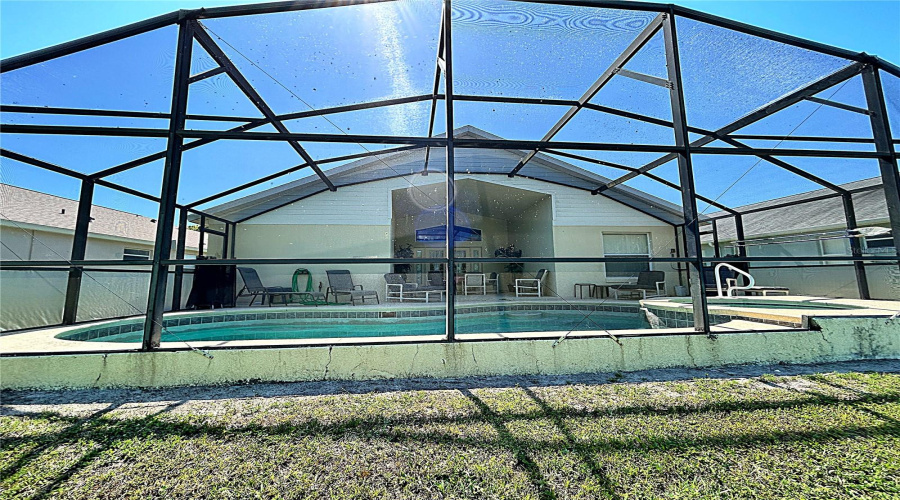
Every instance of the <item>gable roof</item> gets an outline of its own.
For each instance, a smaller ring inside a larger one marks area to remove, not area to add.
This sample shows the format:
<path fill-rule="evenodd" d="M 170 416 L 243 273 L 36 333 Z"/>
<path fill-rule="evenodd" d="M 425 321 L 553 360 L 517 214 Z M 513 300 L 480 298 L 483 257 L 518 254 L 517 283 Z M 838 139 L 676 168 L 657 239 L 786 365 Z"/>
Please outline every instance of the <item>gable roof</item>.
<path fill-rule="evenodd" d="M 734 208 L 738 212 L 765 208 L 787 203 L 792 205 L 743 215 L 744 232 L 747 239 L 766 236 L 807 233 L 825 229 L 846 227 L 843 205 L 840 197 L 804 202 L 806 200 L 834 193 L 828 189 L 821 189 Z M 859 226 L 876 224 L 889 220 L 881 177 L 874 177 L 839 185 L 845 189 L 853 192 L 852 199 Z M 717 220 L 716 227 L 720 241 L 731 241 L 737 239 L 733 217 Z M 708 214 L 712 217 L 728 215 L 725 211 Z M 703 235 L 703 242 L 711 242 L 713 238 L 709 235 Z"/>
<path fill-rule="evenodd" d="M 205 212 L 237 222 L 243 221 L 327 190 L 327 186 L 315 174 L 207 209 Z M 328 178 L 338 187 L 422 173 L 424 169 L 425 152 L 423 148 L 360 159 L 325 171 Z M 611 180 L 610 179 L 539 152 L 517 175 L 519 176 L 589 191 Z M 458 148 L 454 151 L 456 162 L 455 174 L 506 175 L 527 152 L 520 150 L 506 150 Z M 684 221 L 681 207 L 628 186 L 620 185 L 601 194 L 616 201 L 668 223 L 678 225 Z M 432 148 L 428 163 L 428 172 L 446 173 L 445 152 L 443 148 Z M 465 126 L 453 131 L 456 138 L 502 139 L 475 127 Z"/>
<path fill-rule="evenodd" d="M 5 184 L 0 184 L 0 196 L 3 202 L 1 219 L 23 224 L 53 228 L 74 232 L 79 201 Z M 89 234 L 134 240 L 153 245 L 155 240 L 157 226 L 156 220 L 136 214 L 108 208 L 92 204 Z M 193 249 L 199 248 L 199 233 L 195 231 L 187 231 L 186 246 Z M 176 231 L 172 238 L 178 237 Z"/>

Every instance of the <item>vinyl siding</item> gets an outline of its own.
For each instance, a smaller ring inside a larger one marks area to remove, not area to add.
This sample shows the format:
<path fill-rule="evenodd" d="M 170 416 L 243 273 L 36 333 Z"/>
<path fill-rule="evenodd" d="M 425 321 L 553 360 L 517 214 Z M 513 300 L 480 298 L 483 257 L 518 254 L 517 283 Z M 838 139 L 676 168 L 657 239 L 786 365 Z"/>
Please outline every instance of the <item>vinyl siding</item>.
<path fill-rule="evenodd" d="M 443 177 L 433 176 L 425 177 L 417 175 L 404 178 L 389 179 L 340 188 L 336 193 L 324 192 L 298 201 L 245 221 L 242 225 L 264 224 L 273 225 L 317 224 L 322 225 L 391 225 L 390 190 L 409 187 L 411 183 L 422 185 L 443 182 Z M 457 175 L 457 179 L 474 179 L 552 195 L 553 221 L 555 226 L 670 226 L 667 223 L 603 196 L 595 196 L 586 191 L 525 178 L 509 178 L 504 175 Z"/>

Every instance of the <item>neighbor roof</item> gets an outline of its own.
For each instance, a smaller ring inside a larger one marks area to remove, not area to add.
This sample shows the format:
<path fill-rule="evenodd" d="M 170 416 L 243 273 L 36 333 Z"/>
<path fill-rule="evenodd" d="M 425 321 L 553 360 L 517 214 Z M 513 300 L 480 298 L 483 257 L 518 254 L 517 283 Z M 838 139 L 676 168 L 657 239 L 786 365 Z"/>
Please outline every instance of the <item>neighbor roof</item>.
<path fill-rule="evenodd" d="M 78 208 L 78 201 L 5 184 L 0 184 L 0 191 L 2 191 L 3 206 L 0 218 L 18 223 L 68 230 L 74 232 Z M 89 234 L 129 239 L 154 244 L 157 226 L 156 220 L 143 216 L 92 204 Z M 199 248 L 199 232 L 187 231 L 186 246 L 195 249 Z"/>
<path fill-rule="evenodd" d="M 743 212 L 788 203 L 792 205 L 743 215 L 745 238 L 814 232 L 818 230 L 842 227 L 846 225 L 843 205 L 840 197 L 804 202 L 805 200 L 832 193 L 830 189 L 822 189 L 737 207 L 733 210 Z M 839 185 L 848 191 L 863 190 L 852 194 L 854 208 L 859 226 L 870 225 L 888 221 L 888 213 L 881 178 L 875 177 Z M 729 241 L 737 239 L 733 217 L 718 220 L 716 224 L 719 241 Z M 729 215 L 725 212 L 709 213 L 710 218 Z M 703 235 L 703 242 L 712 242 L 711 235 Z"/>
<path fill-rule="evenodd" d="M 318 176 L 310 176 L 210 208 L 206 212 L 237 222 L 243 221 L 327 190 L 327 186 Z M 329 179 L 338 187 L 422 173 L 424 169 L 425 149 L 418 149 L 358 160 L 326 171 Z M 544 154 L 539 154 L 519 172 L 519 176 L 590 191 L 610 179 Z M 460 148 L 455 150 L 455 174 L 492 174 L 505 176 L 527 152 L 519 150 L 487 150 Z M 680 206 L 624 185 L 620 185 L 601 194 L 623 204 L 671 224 L 678 225 L 683 222 L 683 214 Z M 463 126 L 454 131 L 455 138 L 502 139 L 473 126 Z M 445 162 L 444 148 L 433 148 L 428 163 L 428 172 L 445 173 Z"/>

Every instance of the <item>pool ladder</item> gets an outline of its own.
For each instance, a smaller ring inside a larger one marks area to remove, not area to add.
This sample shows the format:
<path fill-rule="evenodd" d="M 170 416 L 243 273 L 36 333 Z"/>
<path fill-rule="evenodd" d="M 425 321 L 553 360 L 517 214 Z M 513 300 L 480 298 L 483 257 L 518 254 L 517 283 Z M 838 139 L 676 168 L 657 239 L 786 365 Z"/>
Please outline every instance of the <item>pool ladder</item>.
<path fill-rule="evenodd" d="M 755 280 L 750 274 L 734 266 L 727 263 L 720 263 L 714 268 L 718 297 L 733 297 L 733 292 L 736 290 L 744 290 L 749 289 L 755 286 Z M 726 279 L 726 288 L 724 296 L 723 293 L 723 287 L 719 270 L 723 267 L 728 268 L 748 278 L 749 282 L 748 286 L 738 286 L 736 279 Z"/>

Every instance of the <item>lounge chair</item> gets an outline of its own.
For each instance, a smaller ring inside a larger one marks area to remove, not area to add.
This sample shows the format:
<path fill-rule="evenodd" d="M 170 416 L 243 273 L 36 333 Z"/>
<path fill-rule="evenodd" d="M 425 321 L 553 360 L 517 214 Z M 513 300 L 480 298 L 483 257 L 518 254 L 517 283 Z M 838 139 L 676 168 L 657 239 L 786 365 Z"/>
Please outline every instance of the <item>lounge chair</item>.
<path fill-rule="evenodd" d="M 388 273 L 384 275 L 386 286 L 386 301 L 393 299 L 403 302 L 405 300 L 422 300 L 426 302 L 430 301 L 431 295 L 437 294 L 442 300 L 444 293 L 444 288 L 426 285 L 422 287 L 415 283 L 408 283 L 402 273 Z"/>
<path fill-rule="evenodd" d="M 534 278 L 520 278 L 515 280 L 515 292 L 517 297 L 526 296 L 542 296 L 543 286 L 543 282 L 548 272 L 546 269 L 539 269 Z"/>
<path fill-rule="evenodd" d="M 641 271 L 638 275 L 638 279 L 636 283 L 609 287 L 615 299 L 619 299 L 619 293 L 640 294 L 642 299 L 653 297 L 657 297 L 666 296 L 665 275 L 664 271 Z"/>
<path fill-rule="evenodd" d="M 377 292 L 370 290 L 364 290 L 361 285 L 354 285 L 352 279 L 351 274 L 349 270 L 326 270 L 329 286 L 326 291 L 326 303 L 330 294 L 333 296 L 336 304 L 339 296 L 345 295 L 349 296 L 351 305 L 355 305 L 357 299 L 361 299 L 364 304 L 367 297 L 375 297 L 376 303 L 380 303 Z"/>
<path fill-rule="evenodd" d="M 296 296 L 314 305 L 318 305 L 318 300 L 323 297 L 321 293 L 315 292 L 303 292 L 295 291 L 289 287 L 265 287 L 262 283 L 255 268 L 243 267 L 237 268 L 245 285 L 237 295 L 235 301 L 246 291 L 251 296 L 250 307 L 255 302 L 256 298 L 261 296 L 261 305 L 265 305 L 267 297 L 271 307 L 273 297 L 280 297 L 283 305 L 287 305 L 290 298 Z"/>
<path fill-rule="evenodd" d="M 731 289 L 744 295 L 760 295 L 764 296 L 775 295 L 789 295 L 791 290 L 787 287 L 779 286 L 756 285 L 750 282 L 750 286 L 738 286 L 737 273 L 734 269 L 729 269 L 729 265 L 722 265 L 719 269 L 720 279 L 722 287 L 722 291 L 729 296 L 735 296 L 727 292 Z M 704 290 L 707 295 L 713 294 L 718 296 L 719 292 L 716 282 L 714 267 L 704 267 L 703 273 L 704 285 Z"/>

